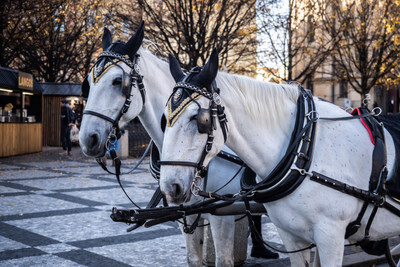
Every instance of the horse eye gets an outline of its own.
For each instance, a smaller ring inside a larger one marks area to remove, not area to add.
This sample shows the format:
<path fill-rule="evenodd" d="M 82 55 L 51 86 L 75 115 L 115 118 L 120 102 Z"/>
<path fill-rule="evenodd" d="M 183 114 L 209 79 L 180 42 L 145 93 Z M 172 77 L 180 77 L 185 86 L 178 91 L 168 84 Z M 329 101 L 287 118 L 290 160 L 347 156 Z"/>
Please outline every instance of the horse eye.
<path fill-rule="evenodd" d="M 190 121 L 197 120 L 197 114 L 195 115 L 193 115 L 190 119 Z"/>
<path fill-rule="evenodd" d="M 113 87 L 115 85 L 121 85 L 122 83 L 122 78 L 118 77 L 120 78 L 115 78 L 112 83 Z"/>

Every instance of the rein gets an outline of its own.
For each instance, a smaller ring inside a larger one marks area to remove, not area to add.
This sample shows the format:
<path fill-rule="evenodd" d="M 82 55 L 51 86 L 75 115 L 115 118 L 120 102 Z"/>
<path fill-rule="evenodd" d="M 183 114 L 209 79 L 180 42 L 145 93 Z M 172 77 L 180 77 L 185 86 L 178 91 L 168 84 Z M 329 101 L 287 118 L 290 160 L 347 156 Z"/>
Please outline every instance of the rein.
<path fill-rule="evenodd" d="M 265 202 L 263 197 L 267 194 L 277 193 L 268 200 L 273 201 L 289 194 L 294 191 L 307 176 L 314 181 L 365 201 L 365 205 L 373 204 L 374 208 L 366 226 L 364 242 L 368 242 L 368 232 L 378 207 L 383 207 L 400 217 L 400 211 L 385 200 L 384 181 L 387 175 L 386 162 L 386 154 L 374 151 L 373 161 L 379 157 L 384 157 L 383 165 L 374 168 L 370 176 L 377 181 L 373 191 L 362 190 L 310 170 L 314 146 L 315 126 L 318 120 L 336 121 L 366 118 L 367 119 L 380 114 L 380 109 L 375 109 L 363 114 L 346 117 L 320 117 L 316 110 L 312 94 L 299 86 L 301 94 L 298 100 L 298 105 L 295 129 L 292 134 L 291 141 L 283 158 L 269 176 L 258 184 L 250 185 L 241 192 L 234 195 L 220 195 L 215 192 L 208 192 L 198 189 L 197 194 L 208 199 L 192 205 L 166 208 L 145 209 L 128 212 L 133 219 L 152 219 L 145 225 L 149 227 L 164 222 L 178 219 L 193 214 L 211 212 L 218 207 L 224 207 L 230 205 L 236 201 L 244 201 L 246 205 L 246 214 L 250 221 L 251 215 L 249 201 Z M 167 161 L 163 165 L 180 165 L 196 167 L 198 174 L 201 161 L 197 163 L 181 161 Z M 179 83 L 180 88 L 191 90 L 195 89 L 200 95 L 203 90 L 186 83 Z M 271 248 L 283 253 L 293 253 L 309 249 L 315 246 L 314 244 L 295 251 L 283 251 L 265 244 Z M 347 238 L 356 232 L 359 228 L 354 228 L 345 233 Z M 208 98 L 212 107 L 212 100 L 208 91 L 202 95 Z M 205 154 L 210 150 L 204 149 L 202 157 L 204 161 Z M 378 131 L 383 131 L 383 125 L 379 123 L 379 127 Z M 362 218 L 364 210 L 357 217 Z M 374 126 L 376 119 L 371 119 Z M 214 127 L 210 127 L 211 134 Z M 355 226 L 350 224 L 348 228 Z M 222 128 L 227 129 L 225 124 Z M 382 145 L 385 146 L 383 139 Z M 267 180 L 271 178 L 272 182 Z"/>
<path fill-rule="evenodd" d="M 361 245 L 369 242 L 369 229 L 377 211 L 378 207 L 383 207 L 400 217 L 400 211 L 385 200 L 386 189 L 384 187 L 387 174 L 386 161 L 386 151 L 383 130 L 383 124 L 379 123 L 379 127 L 374 125 L 378 124 L 375 119 L 369 119 L 370 117 L 380 115 L 381 109 L 375 109 L 361 114 L 345 117 L 320 117 L 315 107 L 312 94 L 299 85 L 300 96 L 297 103 L 297 113 L 295 126 L 290 143 L 285 154 L 282 159 L 270 174 L 258 184 L 242 184 L 243 191 L 232 197 L 225 195 L 219 195 L 214 192 L 205 192 L 196 187 L 196 193 L 196 194 L 207 198 L 225 201 L 234 201 L 241 200 L 246 203 L 250 200 L 263 203 L 277 200 L 286 196 L 293 192 L 308 175 L 311 180 L 355 197 L 364 201 L 364 206 L 360 212 L 358 218 L 348 226 L 346 233 L 346 238 L 357 232 L 361 225 L 360 222 L 368 204 L 373 204 L 374 207 L 367 224 L 363 241 Z M 350 186 L 339 181 L 313 171 L 308 171 L 311 165 L 314 147 L 316 121 L 321 120 L 333 121 L 359 119 L 364 123 L 363 118 L 367 119 L 373 127 L 373 134 L 378 143 L 374 148 L 373 157 L 373 169 L 371 173 L 370 184 L 370 190 L 364 190 Z M 210 92 L 203 93 L 199 90 L 195 90 L 210 100 L 210 107 L 213 103 L 209 95 Z M 192 186 L 196 186 L 196 179 L 201 177 L 195 176 Z M 201 156 L 203 160 L 207 152 L 206 148 Z M 184 86 L 186 83 L 181 82 L 178 86 Z M 248 215 L 250 221 L 251 213 L 247 210 Z M 194 90 L 188 86 L 185 86 L 186 89 Z M 184 165 L 182 164 L 169 164 L 172 165 Z M 304 249 L 312 248 L 312 245 Z M 191 163 L 190 166 L 197 166 Z"/>

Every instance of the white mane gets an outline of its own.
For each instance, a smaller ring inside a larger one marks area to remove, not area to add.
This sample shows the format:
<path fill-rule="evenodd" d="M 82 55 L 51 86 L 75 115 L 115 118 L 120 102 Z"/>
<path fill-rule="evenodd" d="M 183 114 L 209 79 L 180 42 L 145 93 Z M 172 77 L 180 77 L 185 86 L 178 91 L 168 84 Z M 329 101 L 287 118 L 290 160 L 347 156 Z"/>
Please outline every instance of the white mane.
<path fill-rule="evenodd" d="M 148 49 L 147 46 L 142 46 L 140 50 L 138 51 L 141 56 L 142 57 L 146 59 L 142 61 L 145 63 L 149 61 L 158 65 L 161 65 L 165 67 L 166 64 L 168 68 L 168 62 L 165 58 L 160 55 L 157 55 Z M 140 62 L 140 57 L 139 60 Z"/>
<path fill-rule="evenodd" d="M 235 103 L 242 103 L 243 107 L 250 117 L 263 123 L 270 126 L 279 126 L 283 120 L 289 116 L 286 106 L 288 100 L 296 104 L 299 95 L 297 85 L 279 84 L 259 81 L 245 76 L 233 74 L 228 74 L 223 72 L 219 72 L 217 78 L 218 82 L 217 84 L 221 89 L 221 96 L 224 100 L 224 91 L 228 91 Z M 260 116 L 264 119 L 260 121 Z"/>

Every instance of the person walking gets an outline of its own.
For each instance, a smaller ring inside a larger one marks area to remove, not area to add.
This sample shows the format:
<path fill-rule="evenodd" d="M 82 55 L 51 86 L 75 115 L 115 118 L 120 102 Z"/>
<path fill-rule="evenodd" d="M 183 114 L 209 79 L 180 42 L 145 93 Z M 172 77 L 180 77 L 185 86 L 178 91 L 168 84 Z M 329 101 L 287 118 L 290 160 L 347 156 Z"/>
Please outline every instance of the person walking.
<path fill-rule="evenodd" d="M 74 120 L 75 120 L 73 112 L 69 106 L 67 100 L 62 100 L 61 103 L 61 138 L 62 146 L 64 151 L 60 154 L 65 154 L 69 156 L 71 156 L 71 152 L 72 146 L 70 136 L 71 126 L 74 125 Z"/>

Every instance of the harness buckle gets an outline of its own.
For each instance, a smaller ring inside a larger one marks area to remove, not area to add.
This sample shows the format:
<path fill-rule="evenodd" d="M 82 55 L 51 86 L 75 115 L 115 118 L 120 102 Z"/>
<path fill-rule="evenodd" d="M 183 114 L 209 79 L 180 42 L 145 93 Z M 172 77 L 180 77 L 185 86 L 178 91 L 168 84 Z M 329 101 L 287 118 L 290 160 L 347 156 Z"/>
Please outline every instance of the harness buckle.
<path fill-rule="evenodd" d="M 304 116 L 308 118 L 307 119 L 311 121 L 312 120 L 316 121 L 319 120 L 320 116 L 318 112 L 314 110 L 311 111 Z M 312 114 L 314 114 L 315 112 L 314 118 L 312 118 Z"/>
<path fill-rule="evenodd" d="M 368 105 L 371 99 L 370 96 L 370 94 L 365 94 L 365 97 L 362 102 L 366 107 Z"/>
<path fill-rule="evenodd" d="M 127 98 L 125 103 L 124 103 L 123 107 L 121 111 L 121 113 L 126 113 L 128 110 L 130 106 L 131 100 L 130 98 Z"/>
<path fill-rule="evenodd" d="M 139 68 L 138 64 L 134 64 L 133 70 L 134 69 L 136 73 L 139 73 Z"/>
<path fill-rule="evenodd" d="M 209 133 L 207 141 L 205 148 L 206 153 L 210 152 L 213 144 L 214 137 L 211 133 L 210 135 Z"/>
<path fill-rule="evenodd" d="M 110 144 L 115 145 L 116 140 L 118 139 L 117 134 L 117 129 L 114 127 L 112 127 L 112 128 L 106 142 L 105 146 L 107 151 L 111 150 L 110 149 Z"/>
<path fill-rule="evenodd" d="M 213 101 L 216 103 L 214 104 L 221 105 L 222 102 L 220 96 L 216 93 L 214 92 L 212 96 L 213 97 Z"/>
<path fill-rule="evenodd" d="M 312 172 L 308 172 L 304 169 L 301 169 L 294 166 L 294 167 L 291 168 L 291 170 L 294 170 L 299 172 L 300 174 L 300 175 L 304 176 L 307 175 L 311 177 L 315 176 L 314 175 Z"/>
<path fill-rule="evenodd" d="M 194 196 L 198 197 L 201 189 L 202 179 L 201 180 L 202 176 L 198 173 L 201 171 L 197 170 L 196 171 L 195 176 L 192 182 L 191 187 L 191 192 Z"/>
<path fill-rule="evenodd" d="M 351 113 L 353 112 L 354 108 L 350 107 L 347 107 L 345 110 L 346 112 Z"/>
<path fill-rule="evenodd" d="M 380 107 L 376 107 L 372 109 L 372 113 L 375 113 L 373 114 L 374 116 L 378 116 L 382 113 L 382 109 Z"/>

